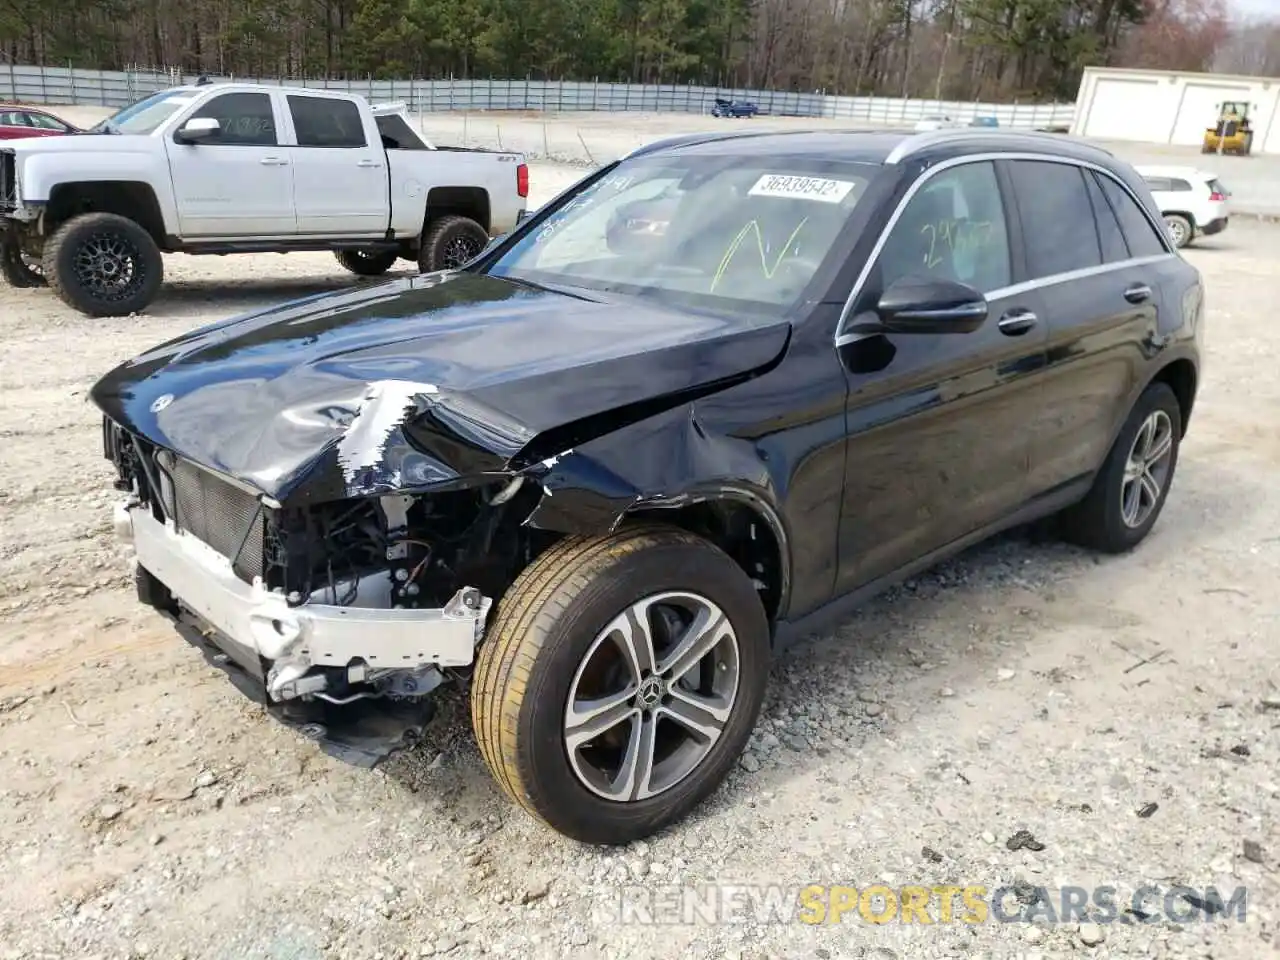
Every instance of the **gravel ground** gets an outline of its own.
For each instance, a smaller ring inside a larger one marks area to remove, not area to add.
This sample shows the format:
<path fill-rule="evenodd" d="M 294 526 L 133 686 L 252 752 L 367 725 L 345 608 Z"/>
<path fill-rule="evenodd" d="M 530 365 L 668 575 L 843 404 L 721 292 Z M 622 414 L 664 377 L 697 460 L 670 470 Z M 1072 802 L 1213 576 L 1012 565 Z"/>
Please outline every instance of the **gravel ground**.
<path fill-rule="evenodd" d="M 327 255 L 168 259 L 169 283 L 148 316 L 92 321 L 62 308 L 49 292 L 0 288 L 0 803 L 0 958 L 384 958 L 438 956 L 899 959 L 1109 957 L 1258 958 L 1277 954 L 1280 632 L 1274 589 L 1280 572 L 1280 386 L 1280 350 L 1265 303 L 1279 294 L 1280 228 L 1244 222 L 1186 254 L 1207 276 L 1211 307 L 1207 375 L 1166 512 L 1149 541 L 1131 556 L 1104 559 L 1017 533 L 978 549 L 874 601 L 834 632 L 806 642 L 776 666 L 764 714 L 740 767 L 697 816 L 650 841 L 621 850 L 587 849 L 538 826 L 499 796 L 471 742 L 464 703 L 449 700 L 424 746 L 373 773 L 344 766 L 262 715 L 131 594 L 125 553 L 109 536 L 110 477 L 86 389 L 114 363 L 191 327 L 250 307 L 352 283 Z M 1013 886 L 1033 922 L 871 923 L 852 910 L 839 923 L 811 924 L 796 910 L 795 887 Z M 1150 923 L 1049 922 L 1037 891 L 1099 887 L 1116 886 L 1120 903 L 1138 886 L 1247 889 L 1247 919 L 1189 920 L 1186 900 L 1170 897 L 1177 923 L 1150 899 Z M 747 887 L 776 909 L 759 910 L 720 887 L 721 922 L 669 912 L 681 888 L 711 903 L 710 883 Z M 535 200 L 565 185 L 574 172 L 536 164 Z"/>

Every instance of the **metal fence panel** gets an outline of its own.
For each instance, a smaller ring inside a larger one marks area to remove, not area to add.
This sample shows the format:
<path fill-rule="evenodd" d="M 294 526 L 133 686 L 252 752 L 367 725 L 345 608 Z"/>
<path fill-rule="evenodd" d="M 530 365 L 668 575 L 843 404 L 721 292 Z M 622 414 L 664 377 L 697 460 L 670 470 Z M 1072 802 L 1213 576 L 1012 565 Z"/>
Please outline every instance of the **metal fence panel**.
<path fill-rule="evenodd" d="M 308 80 L 284 81 L 279 78 L 221 78 L 274 84 L 287 83 L 348 91 L 375 101 L 404 100 L 413 111 L 433 113 L 472 111 L 708 113 L 716 98 L 753 100 L 766 115 L 837 118 L 873 125 L 908 126 L 928 116 L 945 115 L 964 122 L 979 116 L 995 116 L 1002 126 L 1031 127 L 1071 124 L 1075 109 L 1073 104 L 1006 104 L 824 95 L 819 93 L 735 89 L 716 87 L 518 80 Z M 194 78 L 172 70 L 105 71 L 9 64 L 0 67 L 0 99 L 34 103 L 88 105 L 119 108 L 165 88 Z"/>

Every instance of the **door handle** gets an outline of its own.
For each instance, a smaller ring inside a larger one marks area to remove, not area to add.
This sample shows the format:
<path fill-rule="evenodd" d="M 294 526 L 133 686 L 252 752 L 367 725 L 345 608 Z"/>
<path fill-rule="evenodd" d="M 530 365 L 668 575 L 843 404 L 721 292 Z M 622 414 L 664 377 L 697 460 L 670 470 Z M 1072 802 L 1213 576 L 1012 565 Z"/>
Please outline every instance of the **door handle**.
<path fill-rule="evenodd" d="M 1152 290 L 1150 286 L 1145 284 L 1136 284 L 1125 289 L 1124 296 L 1127 301 L 1134 304 L 1142 303 L 1148 300 L 1152 295 Z"/>
<path fill-rule="evenodd" d="M 1015 309 L 1004 314 L 998 322 L 997 326 L 1002 333 L 1008 336 L 1019 336 L 1033 328 L 1038 323 L 1038 318 L 1035 313 L 1029 310 Z"/>
<path fill-rule="evenodd" d="M 370 159 L 362 159 L 357 162 L 357 166 L 364 168 L 375 168 L 383 166 L 380 162 Z"/>
<path fill-rule="evenodd" d="M 287 159 L 278 157 L 265 157 L 260 160 L 260 165 L 273 166 L 286 165 L 290 162 Z"/>

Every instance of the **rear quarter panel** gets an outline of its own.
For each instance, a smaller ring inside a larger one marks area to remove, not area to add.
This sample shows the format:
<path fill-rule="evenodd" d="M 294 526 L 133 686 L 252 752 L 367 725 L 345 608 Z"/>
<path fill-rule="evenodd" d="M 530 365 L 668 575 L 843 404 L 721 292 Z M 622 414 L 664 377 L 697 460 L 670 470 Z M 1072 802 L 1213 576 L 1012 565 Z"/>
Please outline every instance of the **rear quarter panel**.
<path fill-rule="evenodd" d="M 491 236 L 505 233 L 515 227 L 520 213 L 526 206 L 526 200 L 518 196 L 516 171 L 519 164 L 526 161 L 519 153 L 477 153 L 436 150 L 388 150 L 392 202 L 391 225 L 397 237 L 416 237 L 423 229 L 428 193 L 436 187 L 478 187 L 486 191 L 489 200 Z"/>

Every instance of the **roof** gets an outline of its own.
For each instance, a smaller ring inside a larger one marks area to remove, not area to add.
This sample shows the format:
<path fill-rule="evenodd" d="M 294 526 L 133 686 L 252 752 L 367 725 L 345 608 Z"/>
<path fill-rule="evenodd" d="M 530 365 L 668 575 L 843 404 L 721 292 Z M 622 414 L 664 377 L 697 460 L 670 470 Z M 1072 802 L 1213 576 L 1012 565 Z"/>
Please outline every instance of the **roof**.
<path fill-rule="evenodd" d="M 1134 168 L 1143 176 L 1214 179 L 1217 175 L 1194 166 L 1184 165 L 1149 165 L 1137 164 Z"/>
<path fill-rule="evenodd" d="M 977 127 L 934 130 L 922 132 L 847 130 L 795 131 L 733 131 L 690 134 L 658 141 L 637 149 L 631 156 L 659 153 L 673 153 L 693 155 L 720 153 L 727 147 L 736 155 L 746 157 L 783 154 L 808 155 L 823 159 L 893 165 L 909 159 L 939 160 L 970 153 L 1026 153 L 1065 156 L 1097 163 L 1114 162 L 1114 156 L 1104 149 L 1066 135 Z"/>

